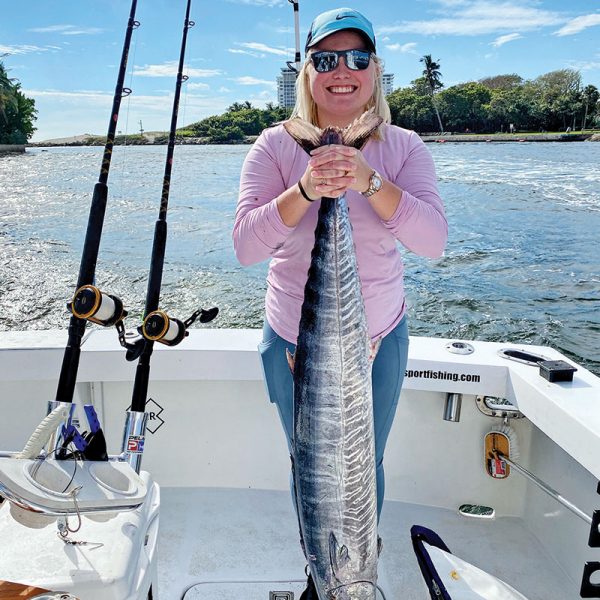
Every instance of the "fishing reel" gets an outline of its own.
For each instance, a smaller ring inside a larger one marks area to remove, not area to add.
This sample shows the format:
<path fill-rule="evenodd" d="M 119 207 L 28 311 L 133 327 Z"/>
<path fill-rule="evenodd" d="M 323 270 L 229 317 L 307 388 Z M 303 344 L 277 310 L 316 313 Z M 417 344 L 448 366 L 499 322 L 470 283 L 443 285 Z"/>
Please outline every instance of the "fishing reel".
<path fill-rule="evenodd" d="M 146 316 L 143 323 L 138 329 L 140 336 L 134 342 L 127 342 L 124 330 L 119 330 L 119 338 L 122 346 L 127 349 L 126 359 L 130 361 L 136 360 L 142 353 L 146 342 L 158 342 L 168 346 L 177 346 L 189 333 L 188 329 L 197 318 L 202 323 L 207 323 L 213 320 L 218 314 L 218 308 L 214 307 L 206 310 L 202 309 L 197 310 L 185 321 L 169 317 L 167 313 L 161 310 L 153 311 Z"/>
<path fill-rule="evenodd" d="M 112 326 L 123 320 L 127 313 L 124 309 L 122 301 L 118 297 L 103 292 L 93 285 L 85 285 L 77 289 L 71 302 L 67 306 L 74 316 L 104 326 Z"/>

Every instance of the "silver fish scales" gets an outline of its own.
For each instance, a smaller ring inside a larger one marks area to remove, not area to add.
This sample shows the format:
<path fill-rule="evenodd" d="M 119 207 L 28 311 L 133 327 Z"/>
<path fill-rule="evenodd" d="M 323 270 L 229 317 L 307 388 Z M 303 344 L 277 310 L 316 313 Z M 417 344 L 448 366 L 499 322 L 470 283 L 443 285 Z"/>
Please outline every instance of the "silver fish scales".
<path fill-rule="evenodd" d="M 320 206 L 310 267 L 304 295 L 296 353 L 291 361 L 294 375 L 294 430 L 293 463 L 298 513 L 305 552 L 320 600 L 374 600 L 376 596 L 377 566 L 377 511 L 371 375 L 372 353 L 346 200 L 344 196 L 337 199 L 323 198 Z M 329 143 L 339 143 L 361 147 L 382 120 L 366 112 L 361 118 L 344 130 L 329 129 L 322 131 L 296 118 L 285 123 L 286 130 L 307 150 Z"/>

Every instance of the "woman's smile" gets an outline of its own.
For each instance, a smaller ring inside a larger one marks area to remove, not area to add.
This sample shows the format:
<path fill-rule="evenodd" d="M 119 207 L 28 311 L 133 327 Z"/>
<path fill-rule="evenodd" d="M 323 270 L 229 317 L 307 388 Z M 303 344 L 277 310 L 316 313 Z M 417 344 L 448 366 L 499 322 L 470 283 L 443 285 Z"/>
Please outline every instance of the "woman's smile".
<path fill-rule="evenodd" d="M 367 68 L 362 70 L 353 70 L 348 67 L 345 57 L 340 56 L 338 64 L 333 70 L 325 72 L 317 72 L 313 65 L 309 67 L 309 82 L 311 93 L 317 107 L 319 126 L 325 127 L 330 125 L 344 127 L 361 115 L 372 96 L 375 84 L 375 71 L 377 67 L 372 59 Z M 328 36 L 313 49 L 317 51 L 340 51 L 352 49 L 363 49 L 366 45 L 360 34 L 350 30 L 344 30 Z"/>

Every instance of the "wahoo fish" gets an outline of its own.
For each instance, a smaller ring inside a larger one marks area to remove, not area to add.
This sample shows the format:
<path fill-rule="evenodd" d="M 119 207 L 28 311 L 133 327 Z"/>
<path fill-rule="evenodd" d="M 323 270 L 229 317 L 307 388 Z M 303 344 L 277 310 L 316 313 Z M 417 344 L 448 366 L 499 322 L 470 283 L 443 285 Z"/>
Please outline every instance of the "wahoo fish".
<path fill-rule="evenodd" d="M 294 414 L 293 469 L 297 504 L 303 547 L 320 600 L 375 600 L 376 594 L 378 550 L 375 457 L 371 374 L 372 360 L 376 351 L 369 337 L 346 197 L 321 199 L 307 283 L 305 287 L 296 351 L 288 360 L 293 371 L 294 389 Z M 329 128 L 321 130 L 296 117 L 284 123 L 285 130 L 308 152 L 325 144 L 340 144 L 360 148 L 383 120 L 371 112 L 367 112 L 345 129 Z"/>

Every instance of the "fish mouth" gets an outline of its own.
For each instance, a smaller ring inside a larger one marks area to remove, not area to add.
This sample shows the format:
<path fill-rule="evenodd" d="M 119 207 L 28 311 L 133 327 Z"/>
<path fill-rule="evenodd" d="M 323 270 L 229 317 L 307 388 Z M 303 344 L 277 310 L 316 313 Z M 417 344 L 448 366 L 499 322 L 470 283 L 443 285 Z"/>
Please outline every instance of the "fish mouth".
<path fill-rule="evenodd" d="M 330 86 L 326 88 L 328 92 L 337 95 L 346 95 L 351 94 L 357 90 L 357 86 L 351 85 L 336 85 L 334 86 Z"/>

